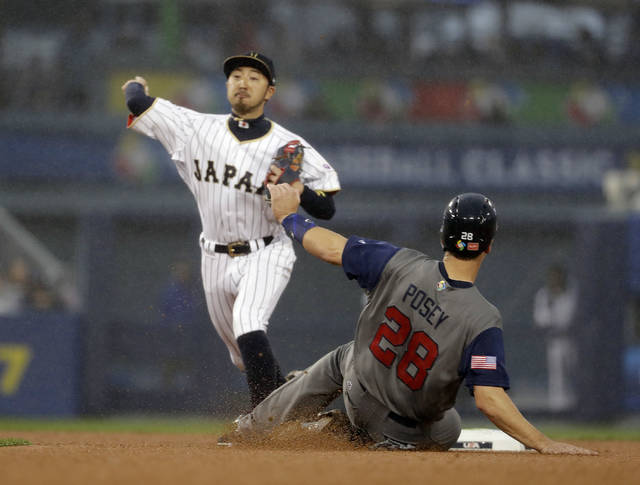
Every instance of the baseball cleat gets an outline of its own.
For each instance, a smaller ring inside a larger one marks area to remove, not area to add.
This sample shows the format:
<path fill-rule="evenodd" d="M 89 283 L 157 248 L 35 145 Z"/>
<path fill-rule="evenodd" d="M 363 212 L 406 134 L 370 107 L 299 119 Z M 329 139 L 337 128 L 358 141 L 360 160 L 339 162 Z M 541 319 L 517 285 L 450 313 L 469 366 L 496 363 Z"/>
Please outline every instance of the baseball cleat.
<path fill-rule="evenodd" d="M 225 435 L 220 436 L 217 441 L 217 446 L 228 447 L 229 447 L 233 446 L 233 442 L 228 434 L 223 434 Z"/>
<path fill-rule="evenodd" d="M 346 414 L 339 410 L 331 410 L 326 412 L 318 413 L 316 421 L 302 422 L 301 427 L 309 432 L 329 434 L 345 440 L 362 444 L 366 444 L 370 440 L 367 434 L 353 425 Z"/>
<path fill-rule="evenodd" d="M 220 436 L 217 441 L 217 446 L 231 447 L 235 443 L 241 442 L 243 438 L 246 438 L 246 435 L 250 429 L 251 421 L 251 414 L 244 414 L 237 417 L 232 424 L 232 430 Z"/>
<path fill-rule="evenodd" d="M 341 430 L 352 426 L 347 416 L 339 410 L 331 410 L 317 414 L 317 420 L 306 422 L 302 422 L 300 426 L 304 429 L 315 432 L 326 431 L 333 432 Z"/>
<path fill-rule="evenodd" d="M 314 432 L 320 432 L 327 428 L 335 419 L 331 416 L 325 416 L 315 421 L 309 422 L 305 422 L 301 423 L 301 427 L 306 430 Z"/>

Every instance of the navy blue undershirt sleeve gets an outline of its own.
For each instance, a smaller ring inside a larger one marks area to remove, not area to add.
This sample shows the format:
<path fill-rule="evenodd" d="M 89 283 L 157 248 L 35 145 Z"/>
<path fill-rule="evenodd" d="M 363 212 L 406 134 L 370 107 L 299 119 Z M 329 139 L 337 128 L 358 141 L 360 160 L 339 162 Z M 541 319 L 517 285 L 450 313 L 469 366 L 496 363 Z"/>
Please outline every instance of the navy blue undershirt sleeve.
<path fill-rule="evenodd" d="M 328 193 L 321 195 L 304 185 L 304 190 L 300 197 L 301 205 L 309 215 L 316 218 L 326 220 L 331 219 L 335 213 L 335 205 L 332 194 Z"/>
<path fill-rule="evenodd" d="M 506 390 L 509 389 L 509 378 L 506 369 L 503 339 L 503 334 L 501 329 L 496 327 L 492 327 L 479 334 L 464 351 L 460 362 L 459 373 L 466 381 L 465 385 L 469 388 L 470 393 L 473 395 L 473 387 L 477 385 L 482 386 L 501 387 Z M 483 364 L 479 358 L 486 357 L 487 363 Z M 482 367 L 493 367 L 494 357 L 495 359 L 495 369 Z M 472 356 L 475 356 L 474 362 L 472 363 Z"/>
<path fill-rule="evenodd" d="M 342 259 L 343 270 L 349 279 L 356 279 L 359 285 L 366 290 L 372 290 L 377 285 L 383 270 L 387 263 L 391 258 L 400 248 L 386 242 L 362 238 L 358 236 L 351 236 L 348 240 L 343 252 Z"/>
<path fill-rule="evenodd" d="M 127 106 L 130 111 L 134 116 L 138 116 L 145 112 L 154 102 L 155 98 L 145 94 L 142 84 L 135 82 L 131 82 L 125 89 L 125 98 Z"/>

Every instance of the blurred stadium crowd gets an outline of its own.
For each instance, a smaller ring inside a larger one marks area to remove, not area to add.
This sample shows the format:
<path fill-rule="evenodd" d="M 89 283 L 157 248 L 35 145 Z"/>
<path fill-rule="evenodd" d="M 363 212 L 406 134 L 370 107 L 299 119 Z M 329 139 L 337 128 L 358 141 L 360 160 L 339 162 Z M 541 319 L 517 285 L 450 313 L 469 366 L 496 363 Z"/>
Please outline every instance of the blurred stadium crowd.
<path fill-rule="evenodd" d="M 0 23 L 0 110 L 101 112 L 109 109 L 104 83 L 116 72 L 160 71 L 193 78 L 189 100 L 201 110 L 225 109 L 224 93 L 216 89 L 221 63 L 227 55 L 259 48 L 274 58 L 284 88 L 271 113 L 286 118 L 434 121 L 527 122 L 574 122 L 582 124 L 640 121 L 635 107 L 640 104 L 640 97 L 633 83 L 640 52 L 640 3 L 632 1 L 614 0 L 589 1 L 425 0 L 328 1 L 284 0 L 129 0 L 44 2 L 7 0 Z"/>

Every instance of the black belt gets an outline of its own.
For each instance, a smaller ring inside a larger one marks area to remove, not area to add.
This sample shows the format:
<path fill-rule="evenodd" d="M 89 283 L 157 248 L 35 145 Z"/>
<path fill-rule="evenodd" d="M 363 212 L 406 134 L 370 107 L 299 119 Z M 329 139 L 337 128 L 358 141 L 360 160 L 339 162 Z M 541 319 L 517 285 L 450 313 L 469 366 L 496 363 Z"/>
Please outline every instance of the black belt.
<path fill-rule="evenodd" d="M 240 255 L 249 254 L 251 251 L 251 247 L 249 241 L 236 241 L 226 245 L 222 245 L 216 244 L 213 250 L 217 253 L 222 253 L 227 254 L 232 257 Z M 273 236 L 268 236 L 263 238 L 264 243 L 266 248 L 273 240 Z"/>
<path fill-rule="evenodd" d="M 412 428 L 416 428 L 419 424 L 419 422 L 410 418 L 405 417 L 397 414 L 390 410 L 388 417 L 392 420 L 406 427 Z"/>

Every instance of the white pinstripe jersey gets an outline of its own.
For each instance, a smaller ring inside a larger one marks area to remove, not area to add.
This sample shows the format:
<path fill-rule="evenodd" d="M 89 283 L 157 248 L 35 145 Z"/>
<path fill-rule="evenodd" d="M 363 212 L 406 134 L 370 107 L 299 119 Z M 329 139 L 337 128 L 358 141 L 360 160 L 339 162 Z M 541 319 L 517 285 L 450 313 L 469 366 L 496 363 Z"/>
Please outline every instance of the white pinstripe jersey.
<path fill-rule="evenodd" d="M 244 141 L 238 140 L 228 127 L 229 115 L 205 114 L 181 107 L 158 97 L 149 109 L 133 120 L 129 127 L 159 141 L 169 153 L 181 177 L 195 197 L 202 222 L 204 238 L 222 243 L 256 239 L 271 235 L 283 235 L 284 231 L 274 218 L 271 210 L 258 191 L 264 180 L 278 148 L 291 140 L 299 140 L 306 148 L 300 176 L 300 181 L 311 189 L 329 192 L 341 190 L 337 174 L 328 162 L 302 138 L 272 121 L 270 131 L 260 138 Z"/>

